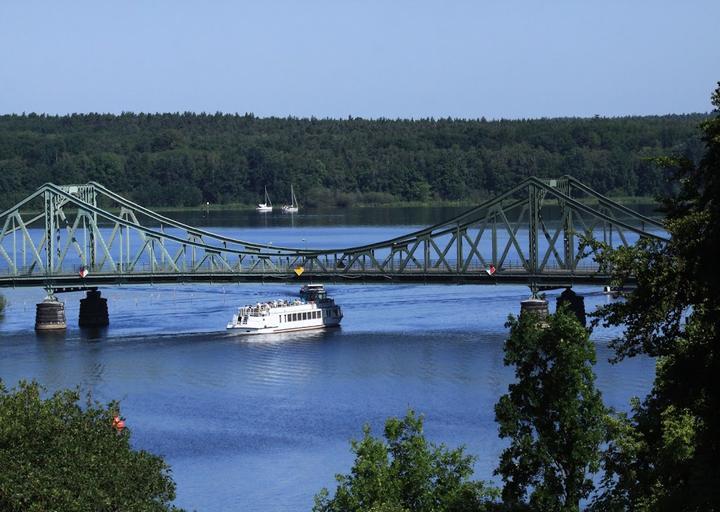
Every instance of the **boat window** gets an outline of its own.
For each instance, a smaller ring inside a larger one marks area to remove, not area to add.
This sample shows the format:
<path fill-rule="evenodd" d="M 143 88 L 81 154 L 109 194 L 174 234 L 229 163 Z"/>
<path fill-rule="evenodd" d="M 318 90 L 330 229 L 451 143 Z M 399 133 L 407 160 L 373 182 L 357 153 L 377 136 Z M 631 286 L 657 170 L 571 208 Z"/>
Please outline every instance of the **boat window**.
<path fill-rule="evenodd" d="M 307 313 L 302 313 L 302 318 L 303 320 L 307 320 Z"/>
<path fill-rule="evenodd" d="M 297 321 L 297 313 L 293 314 L 292 313 L 292 317 L 293 321 Z"/>

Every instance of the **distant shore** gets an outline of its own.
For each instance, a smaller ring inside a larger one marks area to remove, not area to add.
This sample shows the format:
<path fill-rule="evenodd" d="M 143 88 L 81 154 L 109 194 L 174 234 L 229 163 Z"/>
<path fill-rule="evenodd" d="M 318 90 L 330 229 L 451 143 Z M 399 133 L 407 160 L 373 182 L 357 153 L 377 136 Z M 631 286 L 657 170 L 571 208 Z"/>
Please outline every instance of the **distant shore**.
<path fill-rule="evenodd" d="M 352 209 L 357 208 L 408 208 L 431 207 L 464 207 L 471 208 L 479 205 L 492 198 L 488 198 L 477 201 L 460 200 L 414 201 L 403 201 L 388 203 L 357 203 L 350 205 L 333 204 L 321 207 L 300 205 L 300 213 L 304 210 Z M 221 204 L 202 204 L 194 206 L 163 206 L 141 205 L 156 212 L 171 212 L 175 211 L 182 212 L 211 210 L 212 211 L 237 211 L 254 210 L 256 205 L 245 203 L 225 203 Z M 608 198 L 620 204 L 627 205 L 661 205 L 655 197 L 645 196 L 609 196 Z M 281 211 L 282 205 L 274 207 L 275 212 Z M 581 203 L 590 203 L 594 202 L 580 198 Z"/>

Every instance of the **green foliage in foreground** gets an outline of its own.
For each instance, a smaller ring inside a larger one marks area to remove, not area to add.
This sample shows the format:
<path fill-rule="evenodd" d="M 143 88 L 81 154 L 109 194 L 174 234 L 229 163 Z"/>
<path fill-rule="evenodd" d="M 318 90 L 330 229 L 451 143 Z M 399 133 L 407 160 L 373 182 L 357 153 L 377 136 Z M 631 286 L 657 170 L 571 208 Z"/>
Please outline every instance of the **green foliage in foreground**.
<path fill-rule="evenodd" d="M 352 450 L 357 457 L 349 475 L 337 475 L 338 486 L 332 498 L 325 488 L 315 498 L 314 512 L 465 512 L 489 510 L 498 491 L 488 488 L 483 482 L 470 480 L 474 458 L 465 454 L 463 448 L 449 450 L 443 445 L 437 446 L 427 442 L 422 431 L 423 419 L 410 410 L 404 418 L 392 418 L 386 421 L 384 433 L 385 441 L 372 436 L 368 425 L 364 426 L 364 437 L 359 441 L 352 441 Z"/>
<path fill-rule="evenodd" d="M 580 500 L 588 497 L 594 486 L 589 475 L 599 470 L 600 448 L 604 433 L 603 423 L 605 411 L 599 391 L 595 387 L 595 349 L 588 332 L 578 321 L 574 314 L 562 309 L 542 323 L 532 314 L 509 319 L 510 337 L 506 342 L 504 363 L 515 368 L 515 382 L 509 385 L 509 393 L 501 397 L 495 409 L 501 437 L 510 439 L 510 446 L 502 452 L 496 474 L 501 475 L 504 483 L 502 494 L 504 504 L 512 510 L 517 509 L 543 511 L 578 511 Z"/>
<path fill-rule="evenodd" d="M 42 397 L 42 388 L 36 383 L 21 382 L 17 389 L 8 391 L 0 381 L 0 509 L 4 512 L 103 512 L 120 511 L 159 512 L 177 509 L 169 504 L 175 498 L 175 485 L 170 476 L 170 469 L 161 458 L 144 451 L 135 451 L 130 446 L 130 434 L 127 428 L 119 432 L 113 428 L 113 418 L 118 412 L 118 403 L 111 403 L 106 407 L 92 401 L 81 407 L 79 393 L 74 391 L 60 391 L 47 398 Z"/>
<path fill-rule="evenodd" d="M 597 511 L 718 511 L 720 507 L 720 274 L 717 267 L 720 260 L 720 89 L 720 83 L 712 98 L 716 116 L 703 125 L 706 153 L 698 166 L 684 159 L 667 160 L 676 168 L 680 194 L 666 203 L 667 217 L 666 226 L 671 238 L 666 244 L 642 239 L 636 246 L 612 251 L 606 247 L 601 263 L 614 274 L 614 285 L 623 285 L 633 275 L 638 286 L 625 300 L 608 304 L 599 315 L 606 324 L 625 327 L 624 335 L 613 343 L 618 360 L 644 353 L 658 360 L 653 390 L 643 401 L 634 400 L 631 415 L 619 414 L 612 417 L 608 448 L 604 456 L 605 475 L 602 492 L 594 507 Z"/>

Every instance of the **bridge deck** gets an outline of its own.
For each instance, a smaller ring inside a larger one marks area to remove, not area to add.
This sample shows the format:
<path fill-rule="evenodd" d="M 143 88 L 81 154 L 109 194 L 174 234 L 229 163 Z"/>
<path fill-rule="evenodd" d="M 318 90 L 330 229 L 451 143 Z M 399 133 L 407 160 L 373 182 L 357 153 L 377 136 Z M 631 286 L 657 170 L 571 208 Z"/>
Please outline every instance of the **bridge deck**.
<path fill-rule="evenodd" d="M 0 276 L 0 287 L 93 287 L 103 285 L 162 284 L 183 283 L 298 283 L 302 282 L 347 283 L 355 282 L 378 283 L 436 283 L 489 285 L 504 284 L 522 284 L 535 283 L 538 287 L 551 286 L 568 286 L 585 284 L 602 285 L 608 284 L 610 276 L 595 271 L 589 272 L 570 273 L 560 270 L 553 272 L 546 269 L 543 273 L 534 274 L 523 271 L 504 271 L 490 276 L 485 272 L 470 273 L 466 272 L 449 272 L 445 271 L 388 273 L 372 272 L 305 272 L 300 276 L 288 271 L 262 272 L 197 272 L 181 274 L 172 272 L 136 273 L 123 274 L 111 273 L 91 273 L 83 279 L 76 274 L 46 276 L 42 275 L 14 276 Z"/>

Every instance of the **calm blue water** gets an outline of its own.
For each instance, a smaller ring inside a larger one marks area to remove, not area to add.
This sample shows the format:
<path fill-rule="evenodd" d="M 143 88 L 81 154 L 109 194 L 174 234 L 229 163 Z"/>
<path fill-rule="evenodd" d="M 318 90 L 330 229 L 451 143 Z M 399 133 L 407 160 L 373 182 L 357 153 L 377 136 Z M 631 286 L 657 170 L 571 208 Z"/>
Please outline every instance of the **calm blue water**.
<path fill-rule="evenodd" d="M 310 510 L 314 494 L 324 486 L 333 487 L 335 473 L 348 471 L 352 460 L 348 440 L 360 436 L 362 424 L 367 422 L 379 433 L 385 417 L 403 414 L 409 406 L 425 414 L 427 437 L 452 446 L 463 444 L 478 457 L 476 477 L 490 480 L 503 443 L 498 439 L 492 407 L 512 379 L 512 372 L 502 364 L 502 344 L 507 332 L 503 325 L 508 314 L 517 312 L 528 289 L 516 286 L 331 285 L 327 286 L 345 312 L 342 329 L 326 332 L 247 338 L 227 334 L 223 328 L 237 305 L 296 294 L 298 286 L 291 284 L 266 285 L 144 286 L 102 289 L 109 302 L 111 327 L 102 333 L 81 332 L 76 326 L 80 294 L 64 295 L 70 328 L 63 337 L 37 337 L 33 330 L 35 304 L 44 298 L 42 291 L 32 289 L 2 290 L 10 304 L 0 323 L 0 378 L 10 385 L 21 379 L 36 379 L 50 389 L 80 386 L 102 401 L 120 399 L 135 446 L 163 455 L 171 465 L 178 488 L 177 505 L 201 511 L 242 510 Z M 597 381 L 608 405 L 626 409 L 629 397 L 647 393 L 654 375 L 654 362 L 641 357 L 615 365 L 608 364 L 610 331 L 594 333 L 598 352 Z M 244 239 L 262 241 L 306 238 L 309 246 L 332 239 L 367 241 L 383 239 L 413 229 L 409 226 L 303 227 L 242 227 Z M 608 300 L 595 288 L 577 288 L 585 296 L 588 310 Z M 557 293 L 549 293 L 552 306 Z"/>

